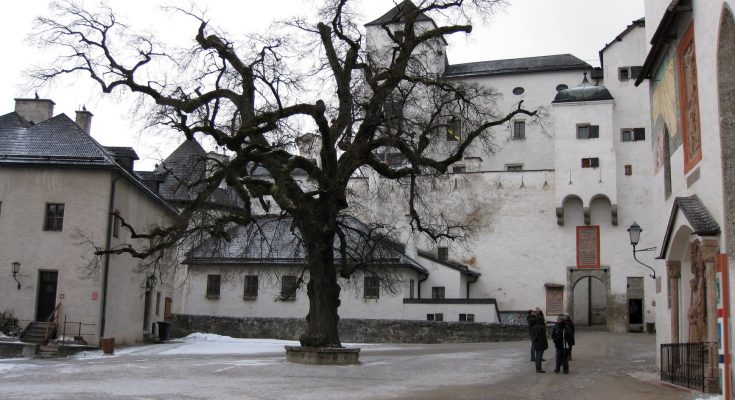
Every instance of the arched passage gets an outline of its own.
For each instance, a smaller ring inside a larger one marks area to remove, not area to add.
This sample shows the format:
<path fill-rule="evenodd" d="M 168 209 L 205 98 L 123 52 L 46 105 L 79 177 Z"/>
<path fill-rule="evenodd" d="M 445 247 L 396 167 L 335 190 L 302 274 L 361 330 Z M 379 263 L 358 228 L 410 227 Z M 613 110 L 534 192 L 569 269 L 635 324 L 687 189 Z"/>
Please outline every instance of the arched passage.
<path fill-rule="evenodd" d="M 599 269 L 587 269 L 569 268 L 569 286 L 570 290 L 568 296 L 569 312 L 576 325 L 583 326 L 605 326 L 609 323 L 610 281 L 608 268 L 604 267 Z"/>

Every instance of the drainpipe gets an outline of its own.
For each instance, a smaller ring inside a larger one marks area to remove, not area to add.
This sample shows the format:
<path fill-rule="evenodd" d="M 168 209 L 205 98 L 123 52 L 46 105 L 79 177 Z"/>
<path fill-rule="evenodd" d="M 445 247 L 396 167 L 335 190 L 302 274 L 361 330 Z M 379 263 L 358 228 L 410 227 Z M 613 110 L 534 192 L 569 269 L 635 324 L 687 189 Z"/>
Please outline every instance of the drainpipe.
<path fill-rule="evenodd" d="M 424 278 L 417 281 L 417 298 L 420 299 L 421 299 L 421 282 L 422 282 L 428 279 L 428 274 L 429 273 L 425 274 Z"/>
<path fill-rule="evenodd" d="M 470 299 L 470 285 L 477 282 L 479 278 L 479 276 L 475 276 L 473 280 L 467 280 L 466 285 L 466 298 L 469 299 Z"/>
<path fill-rule="evenodd" d="M 116 182 L 122 177 L 118 174 L 111 182 L 108 212 L 105 249 L 103 268 L 103 283 L 101 297 L 101 311 L 100 334 L 100 340 L 105 337 L 106 317 L 107 294 L 109 274 L 110 255 L 109 250 L 111 249 L 112 231 L 114 222 L 113 217 L 115 205 Z"/>

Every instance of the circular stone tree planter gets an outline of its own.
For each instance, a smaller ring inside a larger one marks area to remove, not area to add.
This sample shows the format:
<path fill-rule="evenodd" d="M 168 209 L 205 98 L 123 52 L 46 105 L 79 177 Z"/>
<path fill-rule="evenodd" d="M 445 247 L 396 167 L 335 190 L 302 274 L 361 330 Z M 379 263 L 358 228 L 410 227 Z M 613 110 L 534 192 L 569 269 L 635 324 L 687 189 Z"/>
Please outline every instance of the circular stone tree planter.
<path fill-rule="evenodd" d="M 347 365 L 359 363 L 359 348 L 321 348 L 294 346 L 285 346 L 287 358 L 288 361 L 297 363 L 321 365 Z"/>

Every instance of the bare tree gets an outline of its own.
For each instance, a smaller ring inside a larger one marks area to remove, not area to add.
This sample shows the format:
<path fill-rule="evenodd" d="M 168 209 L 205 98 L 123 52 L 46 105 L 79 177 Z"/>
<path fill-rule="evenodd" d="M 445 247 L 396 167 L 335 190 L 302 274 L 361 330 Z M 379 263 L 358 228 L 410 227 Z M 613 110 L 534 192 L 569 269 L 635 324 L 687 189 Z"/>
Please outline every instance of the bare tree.
<path fill-rule="evenodd" d="M 313 347 L 341 347 L 337 326 L 340 291 L 338 276 L 348 277 L 354 270 L 334 258 L 347 253 L 347 238 L 355 229 L 343 223 L 351 205 L 350 179 L 359 174 L 376 174 L 403 187 L 412 231 L 435 240 L 461 239 L 470 225 L 433 212 L 421 201 L 422 177 L 444 173 L 472 147 L 490 143 L 490 128 L 508 123 L 517 114 L 535 115 L 521 107 L 501 114 L 494 107 L 496 94 L 490 89 L 443 77 L 444 56 L 438 48 L 446 35 L 471 32 L 468 16 L 491 13 L 503 0 L 426 0 L 398 3 L 393 15 L 378 24 L 383 45 L 369 43 L 372 38 L 357 24 L 351 0 L 324 0 L 318 23 L 299 19 L 283 25 L 271 36 L 253 35 L 240 42 L 231 41 L 198 13 L 178 9 L 198 22 L 193 47 L 184 52 L 169 50 L 149 36 L 136 35 L 107 7 L 92 11 L 74 3 L 54 3 L 51 16 L 39 18 L 38 40 L 44 45 L 65 53 L 48 67 L 31 72 L 38 85 L 71 73 L 92 79 L 104 93 L 118 92 L 140 98 L 140 106 L 152 123 L 171 127 L 191 139 L 209 138 L 229 152 L 230 158 L 211 160 L 208 173 L 196 182 L 196 194 L 184 207 L 175 225 L 137 232 L 127 224 L 136 239 L 151 239 L 148 247 L 125 246 L 109 250 L 114 254 L 126 253 L 142 259 L 182 243 L 182 238 L 194 235 L 228 239 L 228 229 L 235 225 L 249 226 L 257 217 L 256 206 L 272 200 L 279 211 L 290 217 L 304 248 L 308 273 L 309 310 L 302 345 Z M 204 216 L 207 203 L 223 182 L 237 195 L 238 207 L 222 207 Z M 296 139 L 307 133 L 313 136 L 314 159 L 296 151 Z M 306 184 L 293 176 L 297 169 L 309 177 Z M 317 61 L 309 66 L 305 53 L 315 55 Z M 267 171 L 267 176 L 253 173 L 258 169 Z M 447 146 L 447 134 L 455 139 Z"/>

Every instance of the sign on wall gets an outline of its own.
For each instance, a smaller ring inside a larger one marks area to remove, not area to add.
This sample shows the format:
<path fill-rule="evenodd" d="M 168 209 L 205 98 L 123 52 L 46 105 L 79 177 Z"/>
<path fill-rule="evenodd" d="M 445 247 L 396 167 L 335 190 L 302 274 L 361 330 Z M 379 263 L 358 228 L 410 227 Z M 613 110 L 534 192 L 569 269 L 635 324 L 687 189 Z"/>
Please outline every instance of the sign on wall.
<path fill-rule="evenodd" d="M 577 268 L 600 268 L 600 243 L 599 226 L 577 226 Z"/>
<path fill-rule="evenodd" d="M 558 315 L 563 313 L 563 285 L 550 285 L 546 284 L 546 315 Z"/>

